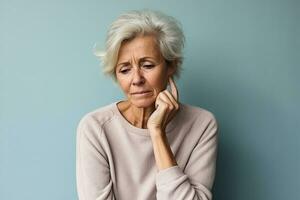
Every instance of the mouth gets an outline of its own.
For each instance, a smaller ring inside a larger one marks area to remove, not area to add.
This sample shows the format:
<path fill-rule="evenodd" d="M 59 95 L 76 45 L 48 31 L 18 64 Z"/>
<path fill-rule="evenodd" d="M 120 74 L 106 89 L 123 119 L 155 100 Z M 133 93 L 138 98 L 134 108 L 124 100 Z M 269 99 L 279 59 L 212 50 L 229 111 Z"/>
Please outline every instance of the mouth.
<path fill-rule="evenodd" d="M 135 95 L 140 96 L 147 95 L 151 93 L 151 91 L 139 91 L 141 92 L 137 92 L 131 93 L 131 95 Z"/>
<path fill-rule="evenodd" d="M 149 92 L 150 92 L 152 91 L 148 91 L 144 90 L 146 91 L 141 91 L 130 93 L 133 94 L 141 94 Z"/>

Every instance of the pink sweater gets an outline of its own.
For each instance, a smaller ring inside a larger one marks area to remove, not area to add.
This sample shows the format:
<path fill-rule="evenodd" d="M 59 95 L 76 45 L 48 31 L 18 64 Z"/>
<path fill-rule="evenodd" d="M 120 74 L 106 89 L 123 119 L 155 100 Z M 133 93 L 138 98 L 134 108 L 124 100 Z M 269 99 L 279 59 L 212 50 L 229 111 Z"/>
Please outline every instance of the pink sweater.
<path fill-rule="evenodd" d="M 178 165 L 159 171 L 156 165 L 151 138 L 147 129 L 141 129 L 130 124 L 122 115 L 118 109 L 116 101 L 114 103 L 104 106 L 86 114 L 80 121 L 77 128 L 76 161 L 76 175 L 77 189 L 79 200 L 169 200 L 173 199 L 180 200 L 212 200 L 212 194 L 211 190 L 214 182 L 216 165 L 218 137 L 218 126 L 214 115 L 209 111 L 202 108 L 180 103 L 180 108 L 176 115 L 169 123 L 166 128 L 166 134 L 173 153 L 177 161 Z"/>

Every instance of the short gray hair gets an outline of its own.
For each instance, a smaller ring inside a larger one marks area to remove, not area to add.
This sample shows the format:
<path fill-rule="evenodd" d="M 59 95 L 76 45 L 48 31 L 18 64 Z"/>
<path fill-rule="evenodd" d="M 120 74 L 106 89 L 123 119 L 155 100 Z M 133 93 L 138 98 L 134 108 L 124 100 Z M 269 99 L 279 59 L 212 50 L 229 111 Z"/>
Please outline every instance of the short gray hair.
<path fill-rule="evenodd" d="M 133 10 L 125 13 L 119 16 L 111 25 L 107 33 L 105 51 L 100 52 L 94 51 L 95 55 L 102 61 L 103 67 L 103 72 L 111 76 L 116 80 L 115 67 L 117 63 L 118 56 L 119 50 L 123 41 L 132 39 L 138 35 L 142 35 L 153 34 L 156 38 L 162 55 L 167 63 L 174 61 L 177 63 L 173 66 L 176 68 L 174 74 L 178 79 L 182 70 L 181 66 L 183 61 L 183 56 L 182 51 L 184 46 L 185 38 L 181 26 L 180 22 L 173 17 L 167 15 L 161 12 L 147 9 L 142 10 Z"/>

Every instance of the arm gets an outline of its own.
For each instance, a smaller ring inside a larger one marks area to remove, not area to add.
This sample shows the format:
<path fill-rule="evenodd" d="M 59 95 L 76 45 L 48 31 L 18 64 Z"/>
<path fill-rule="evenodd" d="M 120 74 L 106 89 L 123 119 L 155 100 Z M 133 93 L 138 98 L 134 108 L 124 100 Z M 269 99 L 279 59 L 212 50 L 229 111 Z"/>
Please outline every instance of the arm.
<path fill-rule="evenodd" d="M 106 155 L 101 145 L 101 138 L 103 132 L 99 133 L 100 128 L 98 127 L 96 123 L 90 123 L 88 126 L 83 119 L 79 124 L 77 130 L 76 153 L 76 175 L 77 189 L 79 200 L 115 200 L 112 187 L 112 181 L 110 177 L 110 171 Z"/>
<path fill-rule="evenodd" d="M 176 164 L 174 164 L 173 155 L 169 150 L 170 148 L 166 141 L 161 137 L 154 137 L 157 139 L 152 139 L 154 147 L 154 151 L 157 164 L 160 170 L 158 172 L 156 177 L 157 195 L 157 200 L 168 200 L 172 199 L 183 200 L 212 200 L 212 195 L 211 190 L 214 182 L 216 162 L 217 150 L 217 123 L 214 117 L 213 117 L 208 123 L 201 138 L 193 151 L 185 168 L 185 172 Z"/>
<path fill-rule="evenodd" d="M 167 168 L 169 168 L 173 166 L 176 166 L 177 164 L 176 160 L 172 152 L 166 136 L 165 133 L 160 130 L 155 130 L 157 131 L 152 131 L 151 136 L 153 147 L 153 149 L 156 161 L 157 166 L 159 170 L 163 170 Z"/>

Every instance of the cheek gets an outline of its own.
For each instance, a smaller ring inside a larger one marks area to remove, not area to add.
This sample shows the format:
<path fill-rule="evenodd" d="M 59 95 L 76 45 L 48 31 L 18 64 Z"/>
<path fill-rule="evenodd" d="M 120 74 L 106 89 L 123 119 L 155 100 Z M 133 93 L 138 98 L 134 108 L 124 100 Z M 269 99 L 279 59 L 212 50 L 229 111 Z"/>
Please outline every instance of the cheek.
<path fill-rule="evenodd" d="M 121 88 L 124 92 L 128 92 L 129 91 L 130 83 L 127 79 L 121 78 L 118 77 L 118 83 Z"/>
<path fill-rule="evenodd" d="M 149 80 L 149 82 L 154 90 L 155 90 L 156 94 L 157 94 L 166 88 L 166 78 L 161 76 L 160 76 L 156 78 L 151 78 L 153 79 Z"/>

